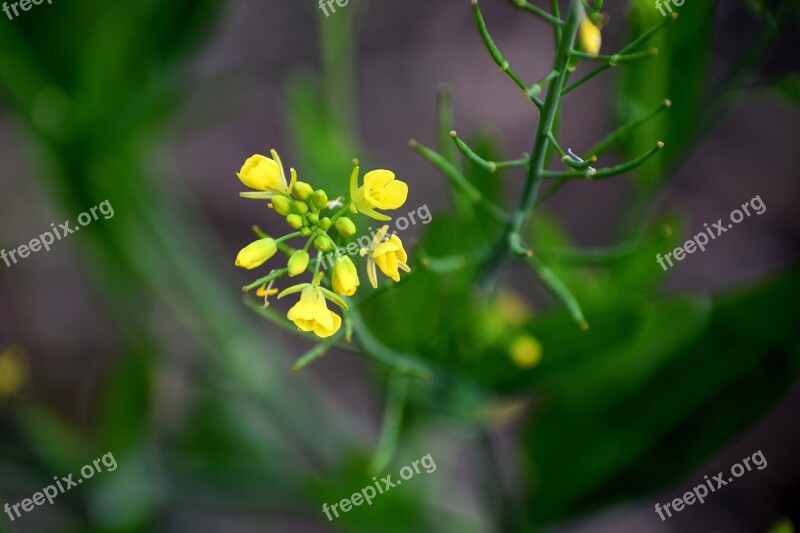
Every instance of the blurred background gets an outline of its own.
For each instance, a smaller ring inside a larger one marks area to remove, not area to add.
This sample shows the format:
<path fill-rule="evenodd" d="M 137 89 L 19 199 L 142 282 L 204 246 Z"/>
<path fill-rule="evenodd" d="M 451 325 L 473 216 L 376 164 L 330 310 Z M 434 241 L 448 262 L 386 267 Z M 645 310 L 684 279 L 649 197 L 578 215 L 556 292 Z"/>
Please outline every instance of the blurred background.
<path fill-rule="evenodd" d="M 108 199 L 115 213 L 9 267 L 0 262 L 0 504 L 18 502 L 110 451 L 120 465 L 12 522 L 2 515 L 0 531 L 766 531 L 785 519 L 800 525 L 800 381 L 800 274 L 797 263 L 800 238 L 798 2 L 792 0 L 700 2 L 675 8 L 681 16 L 647 45 L 659 47 L 658 58 L 609 70 L 566 97 L 560 123 L 561 144 L 582 153 L 613 129 L 671 99 L 673 107 L 631 135 L 600 161 L 605 166 L 636 156 L 662 139 L 665 151 L 629 177 L 567 185 L 535 215 L 528 240 L 581 301 L 591 329 L 582 334 L 559 302 L 524 265 L 505 268 L 494 291 L 473 290 L 474 267 L 439 273 L 418 263 L 420 253 L 440 258 L 472 249 L 495 231 L 462 210 L 440 173 L 406 146 L 412 137 L 455 158 L 441 134 L 454 128 L 488 157 L 513 159 L 530 149 L 538 114 L 490 61 L 467 0 L 353 1 L 326 17 L 311 1 L 140 0 L 132 4 L 53 0 L 0 23 L 0 248 L 11 250 Z M 403 233 L 414 271 L 408 282 L 365 303 L 362 336 L 430 365 L 431 382 L 400 380 L 372 356 L 335 350 L 299 373 L 291 373 L 291 363 L 313 345 L 269 323 L 242 300 L 241 288 L 253 279 L 232 264 L 238 250 L 252 240 L 251 224 L 278 231 L 280 221 L 260 203 L 240 199 L 237 172 L 246 158 L 272 147 L 311 184 L 345 190 L 352 156 L 371 168 L 391 168 L 411 187 L 403 213 L 427 204 L 434 222 Z M 550 27 L 502 0 L 481 1 L 491 35 L 520 75 L 533 84 L 551 69 L 554 43 Z M 769 463 L 663 523 L 652 510 L 759 449 Z M 438 468 L 329 523 L 320 507 L 337 501 L 429 453 Z M 768 207 L 664 273 L 654 259 L 757 195 Z M 612 53 L 663 18 L 650 0 L 606 3 L 603 53 Z M 517 201 L 523 178 L 519 170 L 488 176 L 459 160 L 466 175 L 486 194 L 510 207 Z M 624 242 L 624 253 L 577 264 L 545 251 L 605 247 Z M 511 354 L 519 338 L 533 338 L 541 348 L 540 364 L 523 364 Z"/>

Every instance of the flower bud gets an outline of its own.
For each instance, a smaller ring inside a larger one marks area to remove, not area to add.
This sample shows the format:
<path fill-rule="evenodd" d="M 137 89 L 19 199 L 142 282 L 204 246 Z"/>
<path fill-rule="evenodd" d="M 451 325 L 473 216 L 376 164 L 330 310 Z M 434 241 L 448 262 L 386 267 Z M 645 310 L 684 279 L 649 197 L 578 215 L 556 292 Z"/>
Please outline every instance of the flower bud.
<path fill-rule="evenodd" d="M 314 192 L 311 199 L 313 203 L 318 209 L 322 209 L 326 207 L 328 202 L 328 197 L 324 190 L 320 189 Z"/>
<path fill-rule="evenodd" d="M 292 202 L 287 196 L 277 195 L 273 196 L 271 200 L 273 208 L 278 214 L 285 216 L 291 213 Z"/>
<path fill-rule="evenodd" d="M 295 197 L 301 200 L 305 200 L 309 198 L 314 192 L 312 187 L 308 183 L 297 181 L 294 186 L 292 192 Z"/>
<path fill-rule="evenodd" d="M 302 214 L 306 214 L 309 210 L 308 206 L 305 202 L 301 201 L 295 201 L 294 204 L 294 208 L 298 213 Z"/>
<path fill-rule="evenodd" d="M 312 234 L 312 230 L 308 227 L 304 227 L 300 229 L 301 236 L 308 237 Z"/>
<path fill-rule="evenodd" d="M 357 230 L 355 225 L 351 219 L 347 217 L 342 217 L 336 220 L 335 226 L 338 232 L 342 235 L 346 237 L 351 237 L 355 235 Z"/>
<path fill-rule="evenodd" d="M 277 252 L 277 246 L 274 240 L 270 238 L 264 238 L 250 244 L 240 251 L 235 261 L 235 265 L 250 270 L 256 268 L 264 263 L 272 257 Z"/>
<path fill-rule="evenodd" d="M 335 260 L 332 277 L 332 282 L 334 290 L 339 294 L 345 296 L 352 296 L 356 291 L 360 283 L 358 278 L 358 274 L 355 266 L 350 258 L 346 256 L 340 256 Z"/>
<path fill-rule="evenodd" d="M 326 217 L 323 217 L 319 222 L 319 227 L 323 230 L 327 231 L 331 226 L 331 222 L 330 218 Z"/>
<path fill-rule="evenodd" d="M 296 276 L 302 273 L 306 270 L 309 260 L 309 255 L 307 251 L 303 250 L 298 250 L 292 254 L 288 261 L 288 273 L 290 277 Z"/>
<path fill-rule="evenodd" d="M 287 224 L 292 228 L 297 230 L 303 227 L 303 218 L 296 214 L 291 214 L 286 217 Z"/>
<path fill-rule="evenodd" d="M 332 240 L 325 234 L 321 234 L 315 238 L 314 242 L 314 246 L 320 251 L 325 252 L 329 250 L 333 245 Z"/>
<path fill-rule="evenodd" d="M 313 213 L 309 213 L 306 218 L 312 224 L 316 224 L 319 222 L 319 218 L 317 214 Z"/>

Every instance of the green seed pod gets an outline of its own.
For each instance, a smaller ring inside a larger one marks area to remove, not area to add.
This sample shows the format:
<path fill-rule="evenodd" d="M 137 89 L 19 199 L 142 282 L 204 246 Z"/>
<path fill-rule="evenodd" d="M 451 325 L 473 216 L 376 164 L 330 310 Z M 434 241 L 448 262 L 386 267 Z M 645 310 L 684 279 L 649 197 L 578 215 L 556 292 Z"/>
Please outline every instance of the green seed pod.
<path fill-rule="evenodd" d="M 294 186 L 292 190 L 292 194 L 297 198 L 301 200 L 305 200 L 309 198 L 314 192 L 312 187 L 308 183 L 297 181 Z"/>
<path fill-rule="evenodd" d="M 323 217 L 319 222 L 319 227 L 323 230 L 327 231 L 331 226 L 332 224 L 330 218 L 326 217 Z"/>
<path fill-rule="evenodd" d="M 303 250 L 296 250 L 289 259 L 287 264 L 289 277 L 293 277 L 302 273 L 306 270 L 309 260 L 309 255 L 307 251 Z"/>
<path fill-rule="evenodd" d="M 305 202 L 301 201 L 295 201 L 294 203 L 294 207 L 295 211 L 301 214 L 306 214 L 309 210 L 308 206 Z"/>
<path fill-rule="evenodd" d="M 333 246 L 333 242 L 326 234 L 322 234 L 315 238 L 314 243 L 314 247 L 323 252 L 330 250 Z"/>
<path fill-rule="evenodd" d="M 346 237 L 351 237 L 355 235 L 357 230 L 355 225 L 351 219 L 347 217 L 342 217 L 336 220 L 335 226 L 338 232 L 342 235 Z"/>
<path fill-rule="evenodd" d="M 306 218 L 312 224 L 316 224 L 319 222 L 319 218 L 317 214 L 313 213 L 309 213 Z"/>
<path fill-rule="evenodd" d="M 303 218 L 296 214 L 291 214 L 286 217 L 287 224 L 292 228 L 297 230 L 303 227 Z"/>
<path fill-rule="evenodd" d="M 291 214 L 292 200 L 285 196 L 279 195 L 272 197 L 271 201 L 274 210 L 279 214 L 285 216 Z"/>
<path fill-rule="evenodd" d="M 304 227 L 300 229 L 301 236 L 308 237 L 312 234 L 312 230 L 308 227 Z"/>
<path fill-rule="evenodd" d="M 328 200 L 327 195 L 324 190 L 320 189 L 314 192 L 312 196 L 312 202 L 318 209 L 322 209 L 327 206 Z"/>

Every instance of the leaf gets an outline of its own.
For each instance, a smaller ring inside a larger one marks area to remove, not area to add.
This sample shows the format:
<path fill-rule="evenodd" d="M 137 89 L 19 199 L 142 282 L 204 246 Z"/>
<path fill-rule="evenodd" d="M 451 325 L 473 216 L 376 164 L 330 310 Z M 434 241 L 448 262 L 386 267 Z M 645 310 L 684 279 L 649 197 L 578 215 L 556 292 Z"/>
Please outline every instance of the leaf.
<path fill-rule="evenodd" d="M 549 368 L 542 364 L 541 375 L 532 376 L 530 386 L 542 394 L 541 407 L 527 431 L 526 447 L 535 481 L 530 497 L 531 515 L 538 524 L 550 523 L 662 487 L 697 465 L 752 422 L 788 388 L 800 365 L 799 335 L 796 324 L 800 302 L 785 297 L 800 292 L 800 269 L 744 294 L 718 299 L 711 313 L 702 301 L 679 299 L 658 303 L 636 328 L 632 342 L 567 358 Z"/>

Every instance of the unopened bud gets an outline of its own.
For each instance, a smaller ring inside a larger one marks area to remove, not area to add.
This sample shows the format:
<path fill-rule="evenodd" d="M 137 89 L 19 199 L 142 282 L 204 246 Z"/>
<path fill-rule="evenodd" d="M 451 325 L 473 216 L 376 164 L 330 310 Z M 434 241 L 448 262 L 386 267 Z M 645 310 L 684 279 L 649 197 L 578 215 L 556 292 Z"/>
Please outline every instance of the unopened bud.
<path fill-rule="evenodd" d="M 299 229 L 303 227 L 303 218 L 296 214 L 291 214 L 286 217 L 287 224 L 294 229 Z"/>
<path fill-rule="evenodd" d="M 323 230 L 327 231 L 331 226 L 331 222 L 330 218 L 327 217 L 323 217 L 319 222 L 319 227 Z"/>
<path fill-rule="evenodd" d="M 288 273 L 290 277 L 296 276 L 302 273 L 306 270 L 309 260 L 309 255 L 307 251 L 303 250 L 296 250 L 289 259 L 287 265 L 288 269 Z"/>
<path fill-rule="evenodd" d="M 323 252 L 328 251 L 333 245 L 332 241 L 326 234 L 322 234 L 315 238 L 314 243 L 315 248 Z"/>
<path fill-rule="evenodd" d="M 355 225 L 351 219 L 347 217 L 342 217 L 337 219 L 335 225 L 338 232 L 342 235 L 346 237 L 351 237 L 355 235 L 357 230 Z"/>
<path fill-rule="evenodd" d="M 291 193 L 297 198 L 301 200 L 305 200 L 309 198 L 313 193 L 313 188 L 309 184 L 304 182 L 299 181 L 295 183 Z"/>
<path fill-rule="evenodd" d="M 327 195 L 324 190 L 320 189 L 314 192 L 312 196 L 312 201 L 318 209 L 324 209 L 327 205 L 328 199 Z"/>
<path fill-rule="evenodd" d="M 292 202 L 287 196 L 277 195 L 273 196 L 271 200 L 273 208 L 278 214 L 285 216 L 291 213 Z"/>
<path fill-rule="evenodd" d="M 301 201 L 295 201 L 294 204 L 294 210 L 301 214 L 306 214 L 309 210 L 308 206 L 305 202 Z"/>

